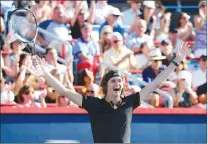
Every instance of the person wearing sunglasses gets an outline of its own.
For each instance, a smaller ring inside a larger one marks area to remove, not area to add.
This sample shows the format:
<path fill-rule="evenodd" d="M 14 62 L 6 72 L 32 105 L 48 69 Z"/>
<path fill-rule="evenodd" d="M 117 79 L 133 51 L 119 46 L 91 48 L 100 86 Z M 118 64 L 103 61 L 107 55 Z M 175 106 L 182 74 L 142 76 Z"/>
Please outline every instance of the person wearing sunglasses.
<path fill-rule="evenodd" d="M 194 19 L 194 24 L 196 28 L 195 42 L 193 49 L 193 51 L 196 57 L 197 56 L 206 55 L 207 39 L 207 4 L 206 0 L 201 0 L 203 1 L 200 1 L 198 6 L 199 8 L 199 15 L 195 16 Z"/>

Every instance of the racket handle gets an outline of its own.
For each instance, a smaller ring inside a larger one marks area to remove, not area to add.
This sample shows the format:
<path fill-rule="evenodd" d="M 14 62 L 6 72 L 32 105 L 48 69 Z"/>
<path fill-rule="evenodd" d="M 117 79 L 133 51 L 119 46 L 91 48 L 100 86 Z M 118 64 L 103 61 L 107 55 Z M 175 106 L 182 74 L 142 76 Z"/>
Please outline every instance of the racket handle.
<path fill-rule="evenodd" d="M 36 73 L 38 77 L 43 76 L 42 70 L 39 64 L 38 63 L 36 58 L 34 57 L 36 56 L 32 56 L 32 61 L 37 73 Z"/>

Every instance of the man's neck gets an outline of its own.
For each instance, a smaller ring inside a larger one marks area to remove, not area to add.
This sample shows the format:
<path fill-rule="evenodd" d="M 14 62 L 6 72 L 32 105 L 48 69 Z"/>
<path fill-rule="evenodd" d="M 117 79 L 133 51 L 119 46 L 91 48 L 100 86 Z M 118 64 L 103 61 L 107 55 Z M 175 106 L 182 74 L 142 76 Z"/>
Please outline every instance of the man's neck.
<path fill-rule="evenodd" d="M 107 102 L 111 102 L 115 105 L 116 105 L 121 101 L 121 97 L 116 97 L 107 95 L 105 98 L 105 99 Z"/>

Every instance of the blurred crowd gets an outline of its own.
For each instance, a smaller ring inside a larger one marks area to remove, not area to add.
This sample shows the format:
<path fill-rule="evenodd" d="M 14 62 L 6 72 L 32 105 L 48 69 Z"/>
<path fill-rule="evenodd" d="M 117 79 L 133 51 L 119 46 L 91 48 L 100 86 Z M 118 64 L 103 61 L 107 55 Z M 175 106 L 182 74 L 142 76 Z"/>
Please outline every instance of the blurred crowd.
<path fill-rule="evenodd" d="M 16 8 L 28 8 L 34 13 L 39 27 L 55 36 L 55 38 L 45 33 L 38 32 L 36 43 L 45 50 L 45 53 L 37 53 L 45 62 L 45 68 L 66 87 L 71 89 L 71 85 L 78 92 L 84 95 L 93 96 L 102 98 L 102 90 L 99 85 L 103 75 L 107 71 L 113 66 L 124 72 L 128 72 L 146 82 L 151 83 L 159 73 L 165 69 L 172 61 L 177 51 L 177 48 L 184 40 L 190 43 L 192 51 L 180 64 L 170 76 L 166 82 L 164 82 L 160 89 L 169 93 L 173 100 L 174 107 L 195 107 L 206 108 L 207 100 L 207 43 L 206 39 L 207 29 L 207 1 L 200 1 L 198 4 L 198 13 L 195 15 L 190 15 L 184 12 L 166 12 L 165 6 L 159 1 L 152 1 L 130 0 L 126 1 L 127 10 L 121 11 L 118 7 L 108 4 L 108 0 L 86 1 L 65 1 L 61 0 L 57 1 L 14 1 L 1 1 L 0 22 L 1 22 L 0 29 L 1 35 L 0 39 L 1 59 L 1 104 L 11 104 L 18 107 L 47 107 L 47 104 L 54 104 L 58 106 L 72 106 L 77 107 L 75 104 L 52 88 L 43 77 L 39 77 L 36 69 L 34 69 L 30 52 L 31 47 L 16 39 L 8 27 L 9 14 Z M 160 94 L 156 92 L 151 94 L 151 98 L 144 102 L 154 107 L 167 107 L 167 99 Z M 134 81 L 126 77 L 125 80 L 126 86 L 125 95 L 140 91 L 144 85 L 139 85 Z M 58 61 L 58 58 L 64 59 L 64 63 Z M 142 107 L 147 107 L 143 104 Z"/>

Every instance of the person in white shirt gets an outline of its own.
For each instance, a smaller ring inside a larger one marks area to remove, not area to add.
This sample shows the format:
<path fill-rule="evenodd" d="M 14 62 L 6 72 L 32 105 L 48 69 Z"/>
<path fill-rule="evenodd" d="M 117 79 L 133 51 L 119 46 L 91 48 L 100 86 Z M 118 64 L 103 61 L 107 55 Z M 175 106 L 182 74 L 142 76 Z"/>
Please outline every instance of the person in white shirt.
<path fill-rule="evenodd" d="M 126 39 L 126 44 L 127 48 L 131 49 L 134 53 L 135 52 L 137 51 L 141 44 L 146 42 L 147 43 L 149 48 L 152 49 L 154 47 L 153 38 L 146 34 L 145 33 L 145 32 L 147 28 L 147 26 L 145 20 L 141 19 L 140 18 L 136 24 L 136 32 L 128 35 Z"/>

